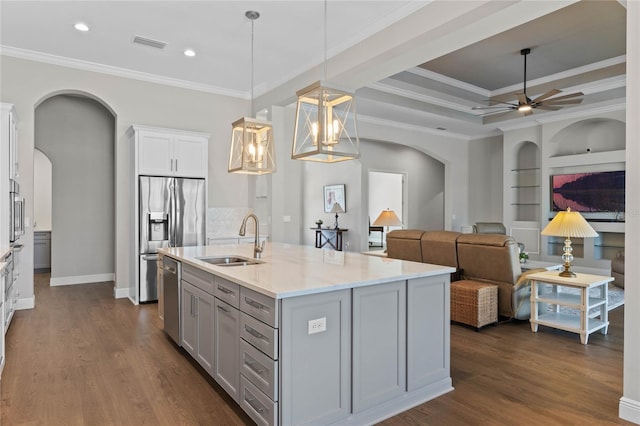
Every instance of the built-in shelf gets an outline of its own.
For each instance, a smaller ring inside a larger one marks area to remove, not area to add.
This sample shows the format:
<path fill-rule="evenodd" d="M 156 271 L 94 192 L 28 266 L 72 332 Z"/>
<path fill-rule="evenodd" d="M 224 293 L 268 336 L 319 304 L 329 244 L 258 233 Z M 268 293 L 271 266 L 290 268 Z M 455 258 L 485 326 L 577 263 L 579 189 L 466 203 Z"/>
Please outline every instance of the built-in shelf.
<path fill-rule="evenodd" d="M 541 204 L 536 202 L 534 203 L 512 203 L 510 204 L 516 206 L 533 205 L 539 205 Z"/>
<path fill-rule="evenodd" d="M 541 186 L 536 184 L 537 185 L 516 185 L 510 187 L 516 189 L 527 188 L 538 188 Z"/>

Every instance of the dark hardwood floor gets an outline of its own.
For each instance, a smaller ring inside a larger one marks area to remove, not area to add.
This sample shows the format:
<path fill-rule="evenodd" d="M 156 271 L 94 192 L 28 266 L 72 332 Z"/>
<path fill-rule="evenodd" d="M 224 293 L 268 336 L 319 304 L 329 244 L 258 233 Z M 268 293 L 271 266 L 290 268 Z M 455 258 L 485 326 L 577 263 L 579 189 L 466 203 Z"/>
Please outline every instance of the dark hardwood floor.
<path fill-rule="evenodd" d="M 112 282 L 49 288 L 49 274 L 36 274 L 36 310 L 17 311 L 7 336 L 7 358 L 0 389 L 1 408 L 0 425 L 235 425 L 252 424 L 250 420 L 213 380 L 168 339 L 162 331 L 155 304 L 133 306 L 128 299 L 112 299 Z M 454 391 L 385 421 L 383 425 L 581 425 L 631 424 L 618 419 L 618 400 L 622 393 L 623 307 L 611 312 L 609 335 L 593 334 L 586 346 L 580 344 L 579 335 L 543 328 L 537 333 L 531 333 L 528 322 L 508 322 L 476 332 L 464 326 L 451 325 L 451 369 Z"/>

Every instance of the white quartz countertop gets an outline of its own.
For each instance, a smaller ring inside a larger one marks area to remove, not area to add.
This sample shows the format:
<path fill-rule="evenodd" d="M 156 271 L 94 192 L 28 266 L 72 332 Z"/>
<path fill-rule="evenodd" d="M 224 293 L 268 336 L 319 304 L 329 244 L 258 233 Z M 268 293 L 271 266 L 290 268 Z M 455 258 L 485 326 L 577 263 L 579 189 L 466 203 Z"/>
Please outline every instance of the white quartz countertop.
<path fill-rule="evenodd" d="M 159 252 L 263 294 L 277 299 L 377 284 L 394 281 L 453 273 L 456 269 L 449 267 L 364 255 L 352 252 L 341 252 L 325 249 L 318 249 L 312 246 L 304 246 L 279 243 L 266 243 L 260 264 L 243 266 L 215 266 L 197 259 L 202 257 L 239 256 L 253 258 L 253 245 L 247 244 L 162 248 Z"/>
<path fill-rule="evenodd" d="M 6 256 L 8 254 L 11 252 L 11 247 L 4 247 L 0 246 L 0 260 L 3 260 Z"/>

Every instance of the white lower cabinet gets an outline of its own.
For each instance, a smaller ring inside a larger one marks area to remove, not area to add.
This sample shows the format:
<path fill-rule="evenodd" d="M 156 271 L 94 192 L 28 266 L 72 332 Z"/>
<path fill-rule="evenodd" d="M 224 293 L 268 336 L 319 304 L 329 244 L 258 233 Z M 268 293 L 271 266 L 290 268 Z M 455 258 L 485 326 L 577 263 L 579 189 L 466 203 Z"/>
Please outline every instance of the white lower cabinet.
<path fill-rule="evenodd" d="M 6 276 L 4 268 L 0 266 L 0 325 L 2 325 L 4 321 L 4 310 L 5 306 L 4 299 L 4 292 L 5 278 Z M 1 331 L 0 329 L 0 381 L 5 362 L 5 337 L 4 328 L 3 326 Z"/>
<path fill-rule="evenodd" d="M 214 348 L 214 297 L 187 282 L 182 280 L 182 311 L 181 315 L 182 335 L 182 345 L 198 362 L 210 375 L 213 372 L 215 355 Z"/>
<path fill-rule="evenodd" d="M 239 391 L 239 372 L 240 314 L 238 309 L 223 301 L 215 298 L 215 330 L 214 334 L 215 346 L 215 356 L 216 360 L 213 377 L 220 386 L 224 388 L 235 401 L 238 401 Z"/>

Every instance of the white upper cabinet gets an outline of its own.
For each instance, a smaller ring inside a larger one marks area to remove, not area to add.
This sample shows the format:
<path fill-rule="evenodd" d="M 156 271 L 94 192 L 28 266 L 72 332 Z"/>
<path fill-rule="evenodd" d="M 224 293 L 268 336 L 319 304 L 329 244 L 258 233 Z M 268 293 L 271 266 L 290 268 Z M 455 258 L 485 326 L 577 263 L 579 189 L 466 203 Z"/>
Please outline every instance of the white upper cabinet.
<path fill-rule="evenodd" d="M 9 162 L 5 164 L 8 166 L 8 179 L 17 179 L 19 174 L 17 132 L 17 120 L 15 110 L 12 104 L 3 104 L 1 106 L 1 116 L 2 124 L 0 128 L 2 132 L 2 144 L 5 148 L 2 150 L 4 158 L 8 158 Z"/>
<path fill-rule="evenodd" d="M 131 126 L 137 148 L 137 174 L 142 175 L 172 176 L 206 178 L 207 172 L 208 134 L 166 129 L 161 129 L 138 126 Z"/>

